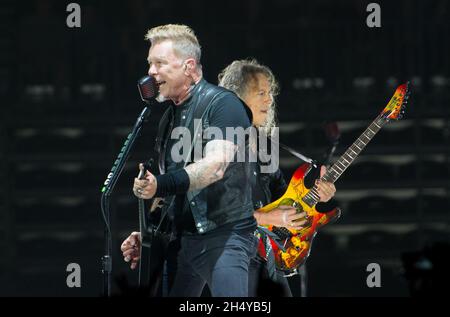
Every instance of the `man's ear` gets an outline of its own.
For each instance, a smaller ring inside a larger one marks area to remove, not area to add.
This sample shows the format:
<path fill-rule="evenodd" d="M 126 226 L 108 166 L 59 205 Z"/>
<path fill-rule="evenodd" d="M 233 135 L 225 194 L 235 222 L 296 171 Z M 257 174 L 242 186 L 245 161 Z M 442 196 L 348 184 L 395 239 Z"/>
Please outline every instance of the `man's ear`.
<path fill-rule="evenodd" d="M 187 70 L 191 71 L 195 69 L 196 67 L 196 63 L 195 59 L 191 58 L 189 58 L 185 60 L 184 65 L 184 69 Z"/>

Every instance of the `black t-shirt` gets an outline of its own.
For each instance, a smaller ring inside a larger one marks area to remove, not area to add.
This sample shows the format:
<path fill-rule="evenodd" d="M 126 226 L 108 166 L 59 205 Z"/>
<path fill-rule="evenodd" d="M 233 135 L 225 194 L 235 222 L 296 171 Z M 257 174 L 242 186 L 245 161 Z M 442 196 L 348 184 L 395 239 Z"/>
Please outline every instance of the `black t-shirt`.
<path fill-rule="evenodd" d="M 253 201 L 255 209 L 258 209 L 280 198 L 286 191 L 288 186 L 286 182 L 283 173 L 279 168 L 276 172 L 268 174 L 268 173 L 260 173 L 260 167 L 258 164 L 258 169 L 256 177 L 256 183 L 253 189 L 252 194 Z"/>
<path fill-rule="evenodd" d="M 252 198 L 255 209 L 258 209 L 280 198 L 285 192 L 288 186 L 285 180 L 285 178 L 280 168 L 278 168 L 274 173 L 262 173 L 261 170 L 264 167 L 273 162 L 262 163 L 258 154 L 258 163 L 256 164 L 255 183 L 252 192 Z M 257 147 L 259 153 L 265 154 L 266 157 L 268 153 L 273 153 L 272 148 L 271 149 L 272 143 L 268 137 L 264 134 L 260 134 Z M 261 144 L 259 142 L 261 138 L 267 138 L 266 141 L 267 148 L 260 148 Z"/>
<path fill-rule="evenodd" d="M 248 115 L 240 101 L 235 95 L 227 94 L 220 98 L 211 105 L 209 122 L 209 126 L 218 128 L 222 133 L 222 138 L 214 133 L 209 140 L 226 139 L 226 127 L 242 127 L 245 129 L 249 127 L 249 122 Z M 190 207 L 187 201 L 186 195 L 176 195 L 174 205 L 170 212 L 173 218 L 176 232 L 182 232 L 196 234 L 197 231 Z M 189 108 L 192 106 L 192 97 L 184 103 L 177 106 L 173 105 L 174 109 L 174 122 L 173 127 L 185 126 L 186 121 Z M 253 216 L 250 218 L 230 223 L 215 229 L 213 233 L 231 229 L 238 230 L 256 228 L 256 222 Z M 174 146 L 180 140 L 172 139 L 169 134 L 167 144 L 167 149 L 165 157 L 166 173 L 176 169 L 177 163 L 173 159 L 171 153 Z M 177 146 L 177 151 L 181 148 Z"/>

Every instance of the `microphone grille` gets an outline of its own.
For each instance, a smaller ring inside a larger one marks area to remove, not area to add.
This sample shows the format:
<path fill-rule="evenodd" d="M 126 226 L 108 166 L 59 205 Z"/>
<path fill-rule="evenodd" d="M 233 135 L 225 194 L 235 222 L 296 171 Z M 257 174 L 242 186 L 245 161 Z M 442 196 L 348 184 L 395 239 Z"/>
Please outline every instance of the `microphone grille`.
<path fill-rule="evenodd" d="M 138 82 L 138 88 L 141 98 L 144 102 L 148 102 L 152 99 L 155 98 L 158 91 L 158 89 L 155 78 L 151 76 L 146 76 L 142 77 Z"/>

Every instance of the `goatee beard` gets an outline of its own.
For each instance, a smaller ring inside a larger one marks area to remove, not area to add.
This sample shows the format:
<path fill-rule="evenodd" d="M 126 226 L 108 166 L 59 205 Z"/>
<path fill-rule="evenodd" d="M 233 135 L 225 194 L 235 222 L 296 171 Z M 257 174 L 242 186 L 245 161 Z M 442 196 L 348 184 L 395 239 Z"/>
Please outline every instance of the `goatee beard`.
<path fill-rule="evenodd" d="M 156 97 L 156 101 L 160 103 L 161 103 L 167 100 L 167 98 L 165 98 L 165 97 L 160 94 L 162 93 L 158 93 L 158 96 Z"/>

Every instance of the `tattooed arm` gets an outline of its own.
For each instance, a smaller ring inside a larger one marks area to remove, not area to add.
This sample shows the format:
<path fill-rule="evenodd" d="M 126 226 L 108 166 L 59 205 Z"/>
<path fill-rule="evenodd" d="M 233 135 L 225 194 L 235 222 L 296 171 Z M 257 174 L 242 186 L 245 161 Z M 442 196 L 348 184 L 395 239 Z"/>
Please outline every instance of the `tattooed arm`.
<path fill-rule="evenodd" d="M 144 179 L 135 178 L 133 189 L 134 193 L 138 198 L 149 199 L 155 197 L 164 197 L 188 191 L 200 190 L 217 181 L 223 178 L 225 172 L 229 164 L 233 158 L 237 148 L 232 142 L 224 140 L 212 140 L 206 144 L 205 151 L 205 156 L 200 160 L 187 166 L 183 171 L 183 169 L 161 175 L 155 176 L 148 171 L 146 171 Z M 140 168 L 143 173 L 143 164 L 140 164 Z"/>
<path fill-rule="evenodd" d="M 145 175 L 144 179 L 135 178 L 133 189 L 136 196 L 140 198 L 147 199 L 154 197 L 166 197 L 171 195 L 184 194 L 188 191 L 200 190 L 217 181 L 223 178 L 225 172 L 237 151 L 237 146 L 232 142 L 218 138 L 210 141 L 206 144 L 204 158 L 183 168 L 160 175 L 154 175 L 147 171 Z M 242 127 L 245 129 L 251 126 L 249 118 L 241 102 L 235 95 L 230 93 L 219 99 L 211 108 L 210 127 L 216 127 L 224 131 L 221 135 L 225 135 L 226 127 Z M 143 165 L 139 168 L 143 171 Z"/>
<path fill-rule="evenodd" d="M 188 165 L 185 169 L 189 177 L 190 182 L 189 191 L 200 190 L 217 181 L 223 178 L 225 172 L 229 164 L 232 160 L 237 149 L 237 146 L 231 142 L 226 140 L 212 140 L 206 144 L 204 158 L 192 164 Z"/>

